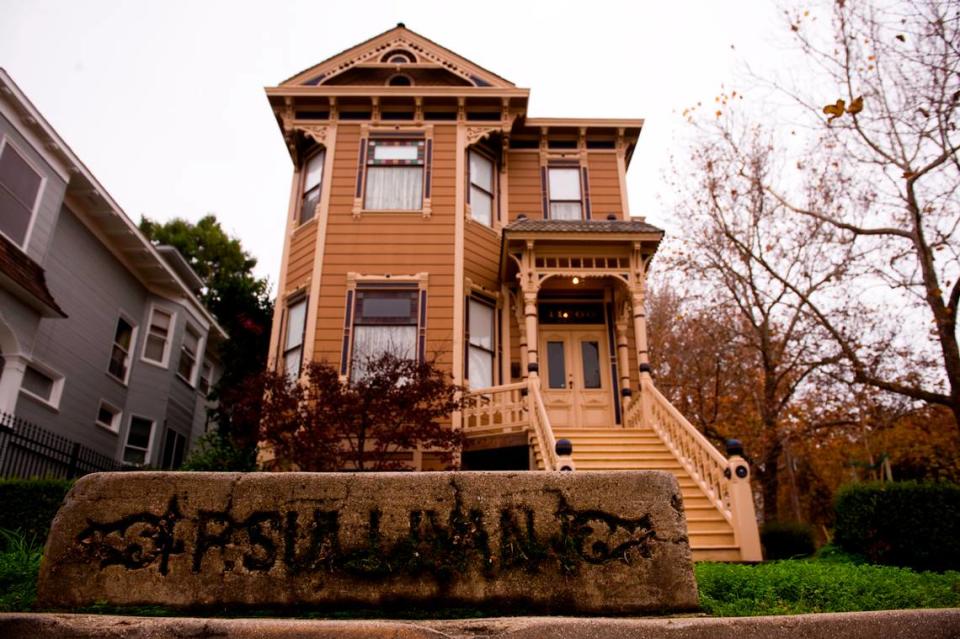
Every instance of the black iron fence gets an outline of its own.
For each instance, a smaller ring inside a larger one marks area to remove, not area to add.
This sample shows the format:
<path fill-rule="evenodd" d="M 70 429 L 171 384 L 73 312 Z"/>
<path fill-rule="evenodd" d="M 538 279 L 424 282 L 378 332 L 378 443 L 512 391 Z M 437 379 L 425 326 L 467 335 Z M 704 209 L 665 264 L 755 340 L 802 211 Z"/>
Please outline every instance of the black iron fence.
<path fill-rule="evenodd" d="M 29 478 L 36 477 L 69 479 L 93 472 L 122 470 L 121 465 L 117 461 L 90 448 L 45 429 L 35 424 L 6 413 L 0 413 L 0 478 Z"/>

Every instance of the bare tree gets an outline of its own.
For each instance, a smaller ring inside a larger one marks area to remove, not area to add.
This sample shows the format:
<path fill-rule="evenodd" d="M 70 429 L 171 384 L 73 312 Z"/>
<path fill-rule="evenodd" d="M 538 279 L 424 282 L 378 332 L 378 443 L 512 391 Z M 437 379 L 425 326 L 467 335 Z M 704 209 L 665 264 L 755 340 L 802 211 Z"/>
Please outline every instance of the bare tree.
<path fill-rule="evenodd" d="M 960 217 L 960 175 L 958 117 L 960 102 L 960 12 L 955 2 L 929 0 L 854 2 L 839 0 L 822 10 L 788 12 L 789 26 L 804 57 L 812 66 L 812 79 L 804 90 L 774 83 L 801 105 L 816 133 L 814 143 L 797 165 L 807 192 L 782 186 L 745 164 L 743 175 L 763 186 L 765 191 L 799 220 L 818 222 L 836 230 L 852 261 L 846 271 L 852 291 L 874 287 L 874 299 L 860 308 L 875 320 L 872 332 L 855 323 L 864 317 L 800 285 L 793 274 L 751 248 L 751 259 L 799 298 L 827 334 L 847 363 L 847 380 L 951 409 L 960 424 L 960 352 L 956 335 L 960 285 L 960 248 L 956 239 Z M 925 315 L 927 329 L 911 329 L 910 335 L 897 335 L 899 327 L 883 321 L 906 322 Z M 728 151 L 740 152 L 729 137 Z M 806 197 L 815 189 L 817 198 Z"/>

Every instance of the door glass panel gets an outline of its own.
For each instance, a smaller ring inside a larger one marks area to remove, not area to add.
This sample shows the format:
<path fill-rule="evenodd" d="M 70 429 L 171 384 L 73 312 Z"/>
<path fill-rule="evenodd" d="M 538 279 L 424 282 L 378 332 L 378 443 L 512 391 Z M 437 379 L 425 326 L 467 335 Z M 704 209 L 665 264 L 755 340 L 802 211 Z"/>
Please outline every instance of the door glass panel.
<path fill-rule="evenodd" d="M 552 389 L 562 389 L 566 388 L 566 375 L 564 351 L 564 342 L 560 341 L 549 341 L 547 347 L 548 386 Z"/>
<path fill-rule="evenodd" d="M 581 341 L 581 349 L 583 370 L 584 388 L 593 389 L 601 388 L 601 373 L 600 368 L 599 345 L 597 341 L 586 341 Z"/>

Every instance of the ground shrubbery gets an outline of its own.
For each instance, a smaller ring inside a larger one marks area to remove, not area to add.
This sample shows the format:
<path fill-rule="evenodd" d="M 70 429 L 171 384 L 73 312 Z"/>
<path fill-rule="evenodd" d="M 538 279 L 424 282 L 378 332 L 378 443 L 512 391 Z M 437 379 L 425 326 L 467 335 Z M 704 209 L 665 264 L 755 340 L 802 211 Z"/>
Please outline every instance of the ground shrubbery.
<path fill-rule="evenodd" d="M 2 546 L 0 553 L 0 612 L 22 611 L 28 609 L 32 604 L 36 595 L 36 583 L 42 552 L 42 545 L 35 543 L 31 543 L 25 539 L 23 535 L 7 530 L 0 529 L 0 542 Z"/>
<path fill-rule="evenodd" d="M 73 482 L 68 480 L 20 479 L 0 480 L 0 529 L 19 531 L 27 543 L 41 546 L 45 543 L 51 523 Z M 5 548 L 9 539 L 4 535 L 0 540 L 0 549 Z"/>
<path fill-rule="evenodd" d="M 812 556 L 816 549 L 814 531 L 809 524 L 794 522 L 771 522 L 764 525 L 760 532 L 760 536 L 764 551 L 764 557 L 769 560 L 799 558 Z"/>
<path fill-rule="evenodd" d="M 944 483 L 887 482 L 850 485 L 840 490 L 836 500 L 835 542 L 846 552 L 862 555 L 873 563 L 909 567 L 919 570 L 960 570 L 960 485 Z"/>
<path fill-rule="evenodd" d="M 719 616 L 743 616 L 917 608 L 960 607 L 960 572 L 920 573 L 908 569 L 857 563 L 837 558 L 830 560 L 798 560 L 776 561 L 753 565 L 702 563 L 695 565 L 701 607 L 707 614 Z"/>

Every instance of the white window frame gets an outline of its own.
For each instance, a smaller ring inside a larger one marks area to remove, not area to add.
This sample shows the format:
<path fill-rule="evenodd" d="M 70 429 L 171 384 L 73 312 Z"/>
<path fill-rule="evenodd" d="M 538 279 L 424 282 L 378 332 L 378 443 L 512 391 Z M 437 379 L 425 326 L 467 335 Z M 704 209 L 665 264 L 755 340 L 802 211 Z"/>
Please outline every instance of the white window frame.
<path fill-rule="evenodd" d="M 65 379 L 63 375 L 50 367 L 35 360 L 33 360 L 27 363 L 27 367 L 31 368 L 53 380 L 50 398 L 44 398 L 23 387 L 23 383 L 21 382 L 20 393 L 54 410 L 58 410 L 62 396 Z"/>
<path fill-rule="evenodd" d="M 177 312 L 170 310 L 166 307 L 151 303 L 147 319 L 145 337 L 141 352 L 141 360 L 154 366 L 167 369 L 169 365 L 171 347 L 176 327 L 177 317 Z M 150 329 L 152 325 L 152 319 L 156 310 L 170 315 L 170 324 L 164 345 L 163 357 L 161 361 L 157 361 L 149 358 L 146 353 L 150 336 Z"/>
<path fill-rule="evenodd" d="M 123 444 L 120 448 L 120 462 L 129 467 L 141 468 L 149 466 L 152 453 L 155 443 L 157 428 L 157 421 L 143 415 L 131 414 L 127 423 L 127 428 Z M 126 462 L 124 458 L 126 450 L 129 446 L 129 438 L 132 428 L 132 423 L 134 419 L 140 419 L 151 422 L 150 433 L 148 440 L 148 445 L 146 449 L 135 446 L 131 447 L 137 450 L 144 450 L 144 465 L 139 465 Z"/>
<path fill-rule="evenodd" d="M 309 296 L 295 296 L 286 303 L 280 351 L 283 372 L 293 381 L 299 379 L 303 372 L 304 354 L 304 346 L 306 339 L 306 330 L 309 308 Z M 303 304 L 303 328 L 300 333 L 299 342 L 293 346 L 288 346 L 290 327 L 291 309 Z M 292 376 L 287 368 L 287 361 L 288 355 L 299 350 L 299 359 L 296 374 Z"/>
<path fill-rule="evenodd" d="M 22 244 L 0 230 L 0 234 L 25 252 L 29 245 L 33 230 L 38 217 L 38 213 L 44 194 L 48 179 L 46 174 L 21 147 L 18 143 L 12 140 L 9 135 L 3 134 L 0 138 L 0 155 L 1 157 L 7 145 L 13 148 L 18 154 L 36 173 L 41 178 L 36 197 L 30 216 Z"/>
<path fill-rule="evenodd" d="M 496 385 L 498 371 L 497 360 L 497 351 L 498 347 L 497 338 L 497 331 L 499 320 L 498 308 L 496 302 L 478 295 L 471 295 L 468 300 L 467 307 L 467 313 L 470 329 L 466 341 L 466 356 L 463 363 L 469 365 L 471 349 L 476 349 L 482 351 L 491 357 L 491 387 Z M 474 324 L 470 311 L 473 304 L 487 307 L 491 312 L 491 324 L 490 328 L 491 340 L 491 348 L 489 349 L 472 342 L 473 328 Z M 471 389 L 484 388 L 475 386 L 468 376 L 470 372 L 468 367 L 467 383 Z"/>
<path fill-rule="evenodd" d="M 547 184 L 548 202 L 547 200 L 549 220 L 555 219 L 564 220 L 567 218 L 555 218 L 553 215 L 553 202 L 568 203 L 579 202 L 580 216 L 576 219 L 581 221 L 585 219 L 584 186 L 582 180 L 582 166 L 560 165 L 555 166 L 547 165 Z M 555 199 L 551 187 L 551 173 L 554 171 L 565 171 L 576 171 L 579 194 L 579 200 L 561 199 Z"/>
<path fill-rule="evenodd" d="M 415 361 L 419 359 L 418 344 L 420 329 L 419 321 L 421 313 L 421 293 L 424 289 L 415 282 L 402 282 L 411 286 L 390 287 L 390 282 L 385 280 L 378 285 L 372 282 L 364 282 L 364 285 L 356 288 L 354 294 L 350 335 L 348 370 L 348 378 L 352 380 L 360 379 L 366 373 L 356 370 L 362 362 L 356 361 L 357 355 L 355 348 L 358 328 L 366 327 L 387 326 L 391 327 L 404 326 L 412 326 L 414 330 L 414 338 L 410 350 Z M 400 292 L 413 294 L 415 301 L 414 322 L 410 323 L 384 323 L 360 320 L 360 294 L 381 293 L 393 293 Z"/>
<path fill-rule="evenodd" d="M 196 387 L 196 376 L 199 369 L 198 365 L 205 351 L 205 337 L 202 331 L 187 321 L 181 338 L 179 354 L 176 373 L 178 377 L 192 387 Z M 180 371 L 180 364 L 184 355 L 187 335 L 191 332 L 196 336 L 197 340 L 196 352 L 193 355 L 193 363 L 190 372 L 189 377 L 184 376 Z"/>
<path fill-rule="evenodd" d="M 317 202 L 316 206 L 319 206 L 321 199 L 326 169 L 326 147 L 321 147 L 313 149 L 303 162 L 301 168 L 301 173 L 299 183 L 300 196 L 296 220 L 298 226 L 309 223 L 311 221 L 316 219 L 316 210 L 310 212 L 310 218 L 304 221 L 304 205 L 307 192 L 307 186 L 308 166 L 315 158 L 320 157 L 320 179 L 316 186 L 311 189 L 317 191 Z"/>
<path fill-rule="evenodd" d="M 111 403 L 103 399 L 101 399 L 98 405 L 97 412 L 94 421 L 96 425 L 109 431 L 115 434 L 119 434 L 122 423 L 123 415 L 123 411 Z M 113 419 L 110 421 L 113 423 L 108 424 L 100 421 L 99 416 L 100 410 L 105 407 L 114 413 Z"/>
<path fill-rule="evenodd" d="M 197 381 L 197 390 L 205 397 L 209 394 L 214 383 L 213 380 L 215 369 L 214 365 L 210 358 L 204 355 L 200 368 L 200 372 Z M 205 378 L 204 373 L 204 369 L 209 369 L 209 373 Z M 206 388 L 202 388 L 205 384 Z M 204 385 L 204 380 L 206 381 Z"/>
<path fill-rule="evenodd" d="M 116 337 L 116 323 L 114 328 L 113 341 L 111 341 L 110 352 L 108 357 L 107 368 L 106 372 L 108 376 L 126 386 L 128 384 L 131 371 L 135 356 L 139 327 L 126 312 L 120 311 L 117 317 L 117 324 L 121 319 L 131 326 L 131 331 L 130 346 L 128 350 L 125 365 L 126 370 L 124 378 L 119 378 L 110 371 L 110 364 L 112 360 L 113 348 L 117 346 Z"/>
<path fill-rule="evenodd" d="M 497 197 L 498 175 L 497 163 L 493 157 L 475 148 L 468 149 L 467 163 L 470 167 L 471 155 L 475 155 L 479 158 L 490 163 L 491 169 L 491 191 L 488 192 L 483 186 L 474 182 L 474 175 L 472 170 L 470 173 L 467 188 L 471 193 L 470 202 L 470 207 L 471 219 L 489 228 L 493 228 L 498 224 L 497 209 Z M 472 192 L 474 187 L 489 196 L 491 202 L 489 223 L 477 218 L 474 214 L 474 200 Z"/>

